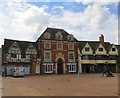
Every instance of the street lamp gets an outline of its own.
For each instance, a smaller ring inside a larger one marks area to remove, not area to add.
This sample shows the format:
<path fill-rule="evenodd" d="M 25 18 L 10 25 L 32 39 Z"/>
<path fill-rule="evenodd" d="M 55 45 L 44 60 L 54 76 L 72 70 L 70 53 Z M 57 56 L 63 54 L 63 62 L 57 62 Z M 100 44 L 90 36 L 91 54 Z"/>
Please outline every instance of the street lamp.
<path fill-rule="evenodd" d="M 78 60 L 78 79 L 80 76 L 80 68 L 82 71 L 81 67 L 82 69 L 81 64 L 81 59 L 82 55 L 81 53 L 78 57 L 77 62 Z"/>

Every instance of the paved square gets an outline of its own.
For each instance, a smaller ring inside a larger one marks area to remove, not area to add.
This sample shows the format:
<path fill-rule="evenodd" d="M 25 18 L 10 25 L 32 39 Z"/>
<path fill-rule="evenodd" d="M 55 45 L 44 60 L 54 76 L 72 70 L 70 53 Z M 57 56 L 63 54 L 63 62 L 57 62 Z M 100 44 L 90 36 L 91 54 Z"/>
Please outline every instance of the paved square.
<path fill-rule="evenodd" d="M 81 74 L 79 79 L 77 74 L 73 74 L 71 75 L 49 75 L 31 76 L 21 77 L 17 78 L 9 77 L 3 77 L 3 93 L 2 91 L 3 96 L 117 96 L 118 94 L 118 75 L 114 73 L 115 77 L 101 77 L 101 74 Z"/>

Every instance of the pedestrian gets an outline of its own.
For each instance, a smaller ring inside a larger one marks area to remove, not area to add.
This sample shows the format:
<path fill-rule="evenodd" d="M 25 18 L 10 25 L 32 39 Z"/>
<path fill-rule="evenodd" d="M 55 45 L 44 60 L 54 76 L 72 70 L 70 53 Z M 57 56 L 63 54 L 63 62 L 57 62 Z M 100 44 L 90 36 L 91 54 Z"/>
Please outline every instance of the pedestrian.
<path fill-rule="evenodd" d="M 106 77 L 106 71 L 107 73 L 106 66 L 103 67 L 103 71 L 102 78 L 105 74 Z"/>

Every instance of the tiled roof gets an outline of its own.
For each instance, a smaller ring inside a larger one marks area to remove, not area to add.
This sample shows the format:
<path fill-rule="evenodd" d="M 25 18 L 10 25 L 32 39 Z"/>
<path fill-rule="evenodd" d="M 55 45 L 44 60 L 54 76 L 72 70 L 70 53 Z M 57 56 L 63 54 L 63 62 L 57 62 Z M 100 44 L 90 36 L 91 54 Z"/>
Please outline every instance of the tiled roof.
<path fill-rule="evenodd" d="M 119 56 L 120 56 L 120 45 L 114 45 L 117 47 Z"/>
<path fill-rule="evenodd" d="M 21 50 L 22 55 L 25 56 L 25 51 L 29 45 L 30 44 L 31 44 L 36 48 L 34 49 L 38 50 L 38 47 L 36 42 L 24 41 L 15 40 L 9 39 L 4 39 L 4 52 L 8 52 L 8 50 L 14 42 L 16 42 Z"/>
<path fill-rule="evenodd" d="M 88 43 L 92 49 L 94 54 L 100 44 L 100 41 L 79 41 L 79 47 L 80 51 L 85 47 L 86 43 Z M 104 42 L 104 44 L 103 45 L 107 52 L 107 54 L 110 50 L 112 46 L 113 45 L 108 42 Z"/>
<path fill-rule="evenodd" d="M 61 32 L 63 36 L 63 40 L 62 38 L 63 41 L 67 41 L 67 36 L 70 34 L 65 31 L 66 30 L 55 28 L 47 28 L 38 39 L 39 40 L 40 39 L 44 39 L 44 34 L 47 32 L 49 32 L 51 36 L 50 35 L 50 39 L 47 40 L 57 40 L 55 36 L 57 32 Z M 76 37 L 75 39 L 74 37 L 73 41 L 77 41 Z"/>

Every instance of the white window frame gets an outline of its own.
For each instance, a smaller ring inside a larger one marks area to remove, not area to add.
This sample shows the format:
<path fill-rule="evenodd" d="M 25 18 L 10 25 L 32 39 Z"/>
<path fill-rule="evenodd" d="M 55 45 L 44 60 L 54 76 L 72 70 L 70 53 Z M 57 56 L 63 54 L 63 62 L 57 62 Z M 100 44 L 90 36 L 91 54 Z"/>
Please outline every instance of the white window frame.
<path fill-rule="evenodd" d="M 44 60 L 46 62 L 51 62 L 51 51 L 44 51 Z M 49 60 L 45 58 L 47 56 L 45 55 L 46 53 L 50 53 L 50 59 Z"/>
<path fill-rule="evenodd" d="M 74 52 L 69 52 L 68 54 L 68 58 L 69 62 L 74 62 L 75 60 L 75 56 Z M 70 59 L 70 54 L 74 55 L 73 56 L 73 60 Z"/>
<path fill-rule="evenodd" d="M 104 52 L 103 47 L 99 47 L 98 50 L 99 52 L 103 52 L 103 50 Z M 102 51 L 99 50 L 102 49 Z"/>
<path fill-rule="evenodd" d="M 48 64 L 44 64 L 45 72 L 46 73 L 53 73 L 53 64 L 49 64 L 48 62 Z"/>
<path fill-rule="evenodd" d="M 71 63 L 69 64 L 68 65 L 68 71 L 71 72 L 76 72 L 77 70 L 76 71 L 77 67 L 76 64 L 72 63 L 74 64 Z"/>
<path fill-rule="evenodd" d="M 51 49 L 51 43 L 47 41 L 45 41 L 44 44 L 44 48 L 47 49 Z M 45 47 L 48 45 L 45 44 L 49 44 L 49 47 Z"/>
<path fill-rule="evenodd" d="M 57 45 L 57 50 L 63 50 L 63 43 L 62 42 L 58 42 Z M 58 46 L 61 45 L 61 48 Z"/>
<path fill-rule="evenodd" d="M 112 52 L 116 52 L 116 48 L 114 47 L 111 48 Z M 115 49 L 115 51 L 112 50 Z"/>
<path fill-rule="evenodd" d="M 85 53 L 86 52 L 89 52 L 90 50 L 90 47 L 85 47 Z M 89 49 L 88 51 L 86 49 Z"/>
<path fill-rule="evenodd" d="M 70 50 L 74 50 L 74 44 L 70 43 L 68 45 L 68 49 Z M 72 45 L 72 48 L 70 48 L 70 45 Z"/>

